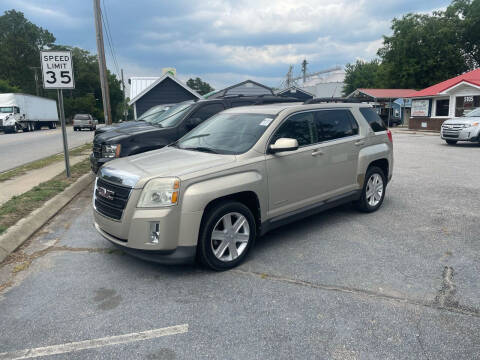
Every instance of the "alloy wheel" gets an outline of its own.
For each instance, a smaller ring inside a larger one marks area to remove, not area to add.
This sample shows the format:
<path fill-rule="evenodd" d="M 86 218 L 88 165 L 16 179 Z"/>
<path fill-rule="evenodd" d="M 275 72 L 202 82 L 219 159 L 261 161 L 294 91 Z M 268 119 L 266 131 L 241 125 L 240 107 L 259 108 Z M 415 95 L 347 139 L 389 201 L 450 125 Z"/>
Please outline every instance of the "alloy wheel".
<path fill-rule="evenodd" d="M 250 236 L 250 229 L 248 221 L 245 216 L 237 212 L 231 212 L 221 217 L 214 226 L 211 236 L 211 245 L 212 251 L 216 258 L 222 261 L 227 262 L 232 261 L 239 257 L 246 250 Z"/>
<path fill-rule="evenodd" d="M 381 201 L 384 189 L 383 178 L 377 173 L 373 173 L 370 177 L 367 183 L 366 192 L 366 199 L 368 204 L 373 207 L 377 206 L 380 201 Z"/>

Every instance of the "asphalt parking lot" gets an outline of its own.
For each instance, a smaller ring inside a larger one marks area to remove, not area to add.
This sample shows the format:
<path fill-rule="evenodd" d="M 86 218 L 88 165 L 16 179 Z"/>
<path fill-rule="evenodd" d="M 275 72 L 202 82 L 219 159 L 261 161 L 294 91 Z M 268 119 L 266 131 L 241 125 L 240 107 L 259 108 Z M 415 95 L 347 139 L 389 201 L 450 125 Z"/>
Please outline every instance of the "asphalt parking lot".
<path fill-rule="evenodd" d="M 170 267 L 147 263 L 122 254 L 97 234 L 92 225 L 91 190 L 85 191 L 0 268 L 0 354 L 0 359 L 49 354 L 51 359 L 335 359 L 480 359 L 480 239 L 479 144 L 448 146 L 436 136 L 394 133 L 395 156 L 394 177 L 388 188 L 383 208 L 373 214 L 360 214 L 347 205 L 280 228 L 260 239 L 245 263 L 235 270 L 219 273 L 192 266 Z"/>

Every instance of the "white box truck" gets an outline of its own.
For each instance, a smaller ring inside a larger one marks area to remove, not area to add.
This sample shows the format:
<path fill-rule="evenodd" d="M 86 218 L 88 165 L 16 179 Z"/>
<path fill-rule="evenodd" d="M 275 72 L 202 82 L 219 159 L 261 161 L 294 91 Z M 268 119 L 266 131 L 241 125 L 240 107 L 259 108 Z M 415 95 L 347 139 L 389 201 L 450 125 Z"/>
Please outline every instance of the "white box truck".
<path fill-rule="evenodd" d="M 51 129 L 55 129 L 59 120 L 56 101 L 51 99 L 26 94 L 14 93 L 2 93 L 0 96 L 0 129 L 7 133 L 17 132 L 21 130 L 25 132 L 37 130 L 44 126 Z"/>

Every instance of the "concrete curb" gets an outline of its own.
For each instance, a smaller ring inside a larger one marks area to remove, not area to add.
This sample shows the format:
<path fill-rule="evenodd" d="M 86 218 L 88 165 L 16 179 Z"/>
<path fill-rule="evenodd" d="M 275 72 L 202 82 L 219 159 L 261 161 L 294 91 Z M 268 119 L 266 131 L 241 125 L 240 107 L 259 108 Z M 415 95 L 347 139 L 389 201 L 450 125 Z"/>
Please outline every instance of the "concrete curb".
<path fill-rule="evenodd" d="M 92 183 L 95 177 L 91 172 L 82 176 L 63 191 L 49 200 L 40 207 L 8 229 L 4 234 L 0 236 L 0 263 L 11 253 L 21 245 L 28 239 L 47 222 L 53 217 L 79 193 Z"/>

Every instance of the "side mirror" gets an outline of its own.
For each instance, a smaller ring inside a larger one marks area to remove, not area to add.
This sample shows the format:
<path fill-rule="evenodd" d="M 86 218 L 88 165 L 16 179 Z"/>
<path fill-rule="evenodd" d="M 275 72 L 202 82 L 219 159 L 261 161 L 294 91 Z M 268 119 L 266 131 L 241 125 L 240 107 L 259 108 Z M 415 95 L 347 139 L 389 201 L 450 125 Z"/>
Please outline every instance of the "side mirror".
<path fill-rule="evenodd" d="M 202 119 L 200 118 L 189 118 L 191 119 L 187 119 L 185 124 L 187 129 L 190 130 L 194 128 L 202 122 Z"/>
<path fill-rule="evenodd" d="M 297 140 L 292 138 L 278 138 L 275 143 L 270 145 L 269 147 L 269 151 L 270 153 L 274 153 L 288 151 L 293 151 L 297 150 L 299 146 Z"/>

